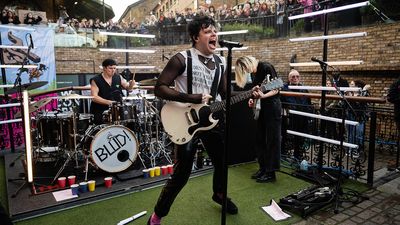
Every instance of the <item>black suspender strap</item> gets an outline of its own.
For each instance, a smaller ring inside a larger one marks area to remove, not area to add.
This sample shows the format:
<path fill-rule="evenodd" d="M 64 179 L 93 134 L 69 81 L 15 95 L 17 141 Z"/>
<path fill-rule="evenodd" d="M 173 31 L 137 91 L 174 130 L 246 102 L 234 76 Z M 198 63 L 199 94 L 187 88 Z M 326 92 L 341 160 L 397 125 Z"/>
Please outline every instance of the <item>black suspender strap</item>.
<path fill-rule="evenodd" d="M 190 50 L 185 51 L 187 52 L 187 90 L 188 94 L 192 94 L 192 78 L 193 80 L 192 71 L 192 59 Z"/>
<path fill-rule="evenodd" d="M 224 68 L 223 64 L 220 69 L 220 65 L 221 61 L 220 58 L 216 55 L 214 53 L 214 57 L 216 69 L 215 76 L 212 84 L 211 91 L 211 95 L 213 98 L 214 101 L 216 98 L 217 92 L 219 81 L 220 73 L 223 74 Z"/>

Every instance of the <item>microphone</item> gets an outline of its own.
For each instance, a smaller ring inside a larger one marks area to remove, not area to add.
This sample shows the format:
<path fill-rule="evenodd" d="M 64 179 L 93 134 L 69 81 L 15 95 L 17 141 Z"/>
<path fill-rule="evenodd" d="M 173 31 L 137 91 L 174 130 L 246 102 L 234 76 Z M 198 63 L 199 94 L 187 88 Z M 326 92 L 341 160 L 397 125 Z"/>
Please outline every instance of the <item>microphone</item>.
<path fill-rule="evenodd" d="M 234 47 L 239 48 L 243 46 L 243 44 L 239 42 L 235 42 L 223 40 L 220 40 L 219 43 L 220 46 L 223 47 L 232 48 Z"/>
<path fill-rule="evenodd" d="M 320 60 L 315 57 L 311 57 L 311 60 L 315 62 L 317 62 L 324 65 L 329 65 L 327 63 L 321 60 Z"/>
<path fill-rule="evenodd" d="M 32 35 L 30 34 L 29 33 L 30 41 L 30 45 L 33 50 L 34 48 L 34 44 L 32 39 Z"/>

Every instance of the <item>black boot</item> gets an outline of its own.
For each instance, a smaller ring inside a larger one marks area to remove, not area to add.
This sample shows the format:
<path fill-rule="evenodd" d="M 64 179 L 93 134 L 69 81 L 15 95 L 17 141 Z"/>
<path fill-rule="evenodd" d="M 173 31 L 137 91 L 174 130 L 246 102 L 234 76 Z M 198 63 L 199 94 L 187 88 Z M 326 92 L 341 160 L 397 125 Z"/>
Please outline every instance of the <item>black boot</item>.
<path fill-rule="evenodd" d="M 254 173 L 251 177 L 251 179 L 256 179 L 264 175 L 265 174 L 265 170 L 263 169 L 259 169 L 258 171 Z"/>
<path fill-rule="evenodd" d="M 266 172 L 265 174 L 258 178 L 257 179 L 256 181 L 260 183 L 263 183 L 272 182 L 276 180 L 276 177 L 275 172 Z"/>

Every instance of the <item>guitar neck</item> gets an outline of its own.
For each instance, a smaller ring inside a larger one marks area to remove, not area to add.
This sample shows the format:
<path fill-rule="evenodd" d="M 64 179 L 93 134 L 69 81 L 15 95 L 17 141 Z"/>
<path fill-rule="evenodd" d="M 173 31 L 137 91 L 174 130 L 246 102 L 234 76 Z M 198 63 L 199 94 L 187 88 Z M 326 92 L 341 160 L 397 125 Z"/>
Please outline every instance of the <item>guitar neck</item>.
<path fill-rule="evenodd" d="M 283 86 L 283 82 L 280 78 L 267 83 L 269 84 L 264 84 L 260 86 L 260 91 L 264 93 L 268 90 L 279 88 Z M 248 91 L 242 92 L 239 94 L 235 95 L 231 97 L 230 105 L 232 105 L 249 98 L 252 96 L 253 89 Z M 219 102 L 215 102 L 209 106 L 212 114 L 213 113 L 219 111 L 224 110 L 226 105 L 226 100 Z"/>
<path fill-rule="evenodd" d="M 248 90 L 250 91 L 246 91 L 239 94 L 231 97 L 230 105 L 232 105 L 242 101 L 251 97 L 252 95 L 252 90 Z M 224 101 L 216 102 L 215 102 L 210 105 L 210 109 L 212 113 L 220 111 L 225 109 L 226 107 L 226 100 L 222 100 Z"/>

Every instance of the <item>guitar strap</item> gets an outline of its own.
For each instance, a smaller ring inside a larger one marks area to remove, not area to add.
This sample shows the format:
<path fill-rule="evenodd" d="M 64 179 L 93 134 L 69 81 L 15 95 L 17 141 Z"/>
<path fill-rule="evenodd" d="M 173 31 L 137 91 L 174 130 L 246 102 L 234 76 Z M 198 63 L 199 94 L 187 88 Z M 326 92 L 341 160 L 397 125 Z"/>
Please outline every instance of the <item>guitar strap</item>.
<path fill-rule="evenodd" d="M 224 71 L 224 67 L 221 63 L 223 62 L 221 60 L 217 55 L 213 54 L 216 65 L 216 70 L 215 75 L 211 88 L 211 93 L 210 93 L 213 99 L 215 100 L 217 93 L 219 81 L 220 73 L 222 77 L 222 75 Z M 187 88 L 188 94 L 192 94 L 192 81 L 193 77 L 192 72 L 192 58 L 190 50 L 186 50 L 187 56 Z"/>
<path fill-rule="evenodd" d="M 216 69 L 215 76 L 212 84 L 211 91 L 211 95 L 214 101 L 216 98 L 219 81 L 220 74 L 221 72 L 221 78 L 224 71 L 224 67 L 222 64 L 220 69 L 220 63 L 222 63 L 221 59 L 216 55 L 214 53 L 213 57 L 214 55 Z"/>
<path fill-rule="evenodd" d="M 192 94 L 192 78 L 193 80 L 192 71 L 192 59 L 190 50 L 185 51 L 187 52 L 187 88 L 188 94 Z"/>

